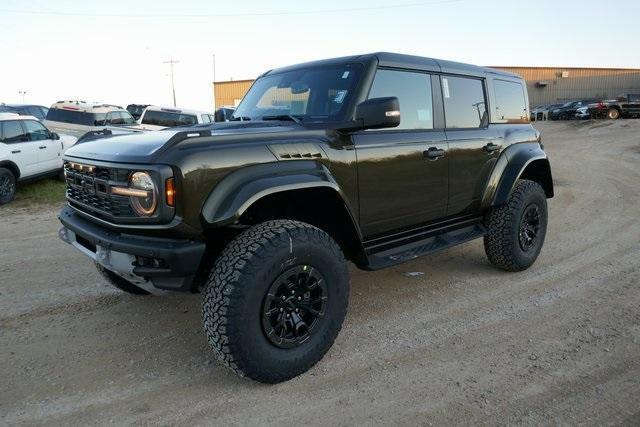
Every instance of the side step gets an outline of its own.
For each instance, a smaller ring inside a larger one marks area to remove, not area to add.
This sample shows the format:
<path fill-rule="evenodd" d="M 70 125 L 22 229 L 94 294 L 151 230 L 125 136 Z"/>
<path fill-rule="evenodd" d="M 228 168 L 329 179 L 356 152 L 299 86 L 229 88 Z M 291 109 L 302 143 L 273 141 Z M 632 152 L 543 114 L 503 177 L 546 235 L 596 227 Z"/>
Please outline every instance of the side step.
<path fill-rule="evenodd" d="M 394 265 L 417 258 L 423 255 L 431 253 L 473 240 L 483 236 L 487 231 L 480 221 L 475 221 L 470 225 L 468 221 L 455 228 L 448 227 L 443 230 L 438 228 L 431 233 L 420 233 L 420 238 L 417 240 L 408 236 L 395 244 L 376 245 L 367 249 L 368 267 L 372 270 L 376 270 Z"/>

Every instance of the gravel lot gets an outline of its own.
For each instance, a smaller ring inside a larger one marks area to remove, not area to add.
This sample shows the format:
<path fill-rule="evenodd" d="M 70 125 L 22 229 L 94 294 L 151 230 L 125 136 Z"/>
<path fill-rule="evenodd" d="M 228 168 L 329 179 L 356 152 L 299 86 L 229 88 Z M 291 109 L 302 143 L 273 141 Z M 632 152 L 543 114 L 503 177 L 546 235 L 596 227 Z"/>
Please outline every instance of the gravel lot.
<path fill-rule="evenodd" d="M 640 424 L 640 120 L 538 123 L 551 158 L 557 194 L 550 202 L 550 226 L 540 259 L 528 272 L 507 274 L 489 266 L 480 240 L 373 274 L 352 269 L 350 311 L 341 334 L 327 356 L 307 374 L 285 383 L 270 387 L 237 377 L 218 364 L 209 350 L 201 326 L 199 295 L 174 295 L 167 297 L 132 297 L 107 288 L 86 258 L 57 240 L 57 206 L 33 211 L 9 206 L 0 209 L 0 419 L 0 424 L 72 424 L 103 423 L 337 425 L 368 424 Z"/>

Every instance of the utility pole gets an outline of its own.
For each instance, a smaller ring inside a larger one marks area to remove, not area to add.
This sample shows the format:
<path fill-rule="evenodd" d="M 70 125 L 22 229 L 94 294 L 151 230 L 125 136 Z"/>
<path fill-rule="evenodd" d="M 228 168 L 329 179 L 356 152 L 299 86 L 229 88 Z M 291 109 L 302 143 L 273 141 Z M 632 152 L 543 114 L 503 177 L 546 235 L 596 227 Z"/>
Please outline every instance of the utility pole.
<path fill-rule="evenodd" d="M 213 63 L 213 99 L 214 113 L 216 109 L 217 108 L 216 101 L 215 81 L 216 66 L 215 55 L 215 54 L 212 55 Z"/>
<path fill-rule="evenodd" d="M 22 102 L 24 105 L 25 101 L 25 96 L 27 93 L 27 91 L 23 90 L 21 90 L 17 93 L 22 96 Z"/>
<path fill-rule="evenodd" d="M 171 81 L 173 100 L 173 106 L 176 107 L 175 83 L 174 78 L 174 64 L 176 64 L 180 62 L 175 60 L 173 60 L 172 57 L 169 61 L 165 61 L 162 63 L 170 64 L 170 69 Z"/>

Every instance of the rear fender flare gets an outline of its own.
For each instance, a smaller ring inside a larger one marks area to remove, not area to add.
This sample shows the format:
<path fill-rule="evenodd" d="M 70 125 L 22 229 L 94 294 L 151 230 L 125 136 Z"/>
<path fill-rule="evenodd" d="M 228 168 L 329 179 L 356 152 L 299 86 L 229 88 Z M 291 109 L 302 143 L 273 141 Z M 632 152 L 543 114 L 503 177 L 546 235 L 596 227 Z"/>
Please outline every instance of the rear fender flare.
<path fill-rule="evenodd" d="M 3 160 L 1 161 L 0 162 L 0 168 L 5 168 L 11 171 L 14 175 L 16 179 L 16 182 L 20 177 L 21 173 L 19 167 L 13 162 L 9 160 Z"/>
<path fill-rule="evenodd" d="M 548 198 L 553 197 L 553 186 L 549 161 L 547 155 L 542 149 L 539 143 L 535 142 L 513 144 L 506 148 L 498 159 L 485 188 L 481 205 L 483 209 L 501 205 L 507 202 L 517 182 L 522 176 L 530 165 L 538 168 L 541 175 L 542 185 Z"/>

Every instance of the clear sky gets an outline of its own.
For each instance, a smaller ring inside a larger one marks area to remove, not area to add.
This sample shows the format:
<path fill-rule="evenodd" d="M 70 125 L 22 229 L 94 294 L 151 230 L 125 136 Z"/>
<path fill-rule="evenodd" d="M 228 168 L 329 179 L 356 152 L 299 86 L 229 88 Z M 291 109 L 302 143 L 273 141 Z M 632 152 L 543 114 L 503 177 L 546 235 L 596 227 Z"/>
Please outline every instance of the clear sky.
<path fill-rule="evenodd" d="M 47 105 L 62 99 L 78 99 L 121 104 L 136 103 L 171 104 L 169 65 L 162 63 L 171 58 L 180 61 L 175 67 L 175 81 L 178 107 L 212 110 L 213 54 L 216 59 L 216 80 L 253 78 L 270 68 L 316 59 L 377 51 L 392 51 L 486 65 L 624 67 L 640 67 L 640 0 L 539 0 L 531 1 L 485 0 L 350 0 L 294 1 L 128 0 L 93 1 L 89 0 L 0 0 L 0 102 L 22 102 L 20 91 L 26 91 L 25 102 Z"/>

